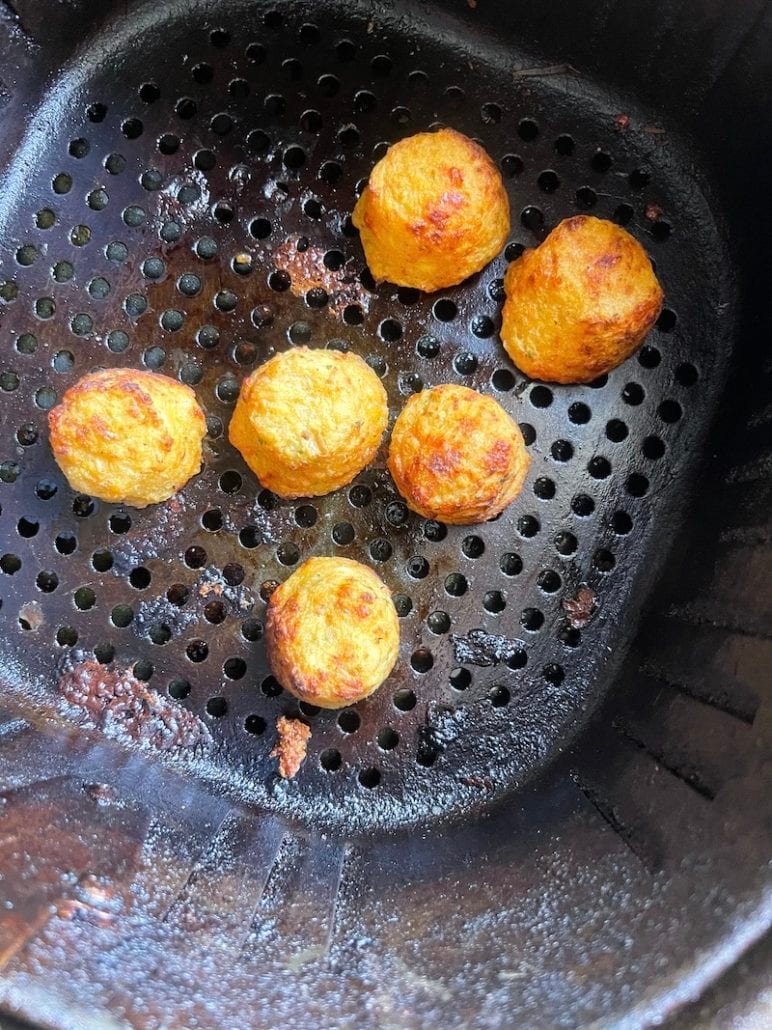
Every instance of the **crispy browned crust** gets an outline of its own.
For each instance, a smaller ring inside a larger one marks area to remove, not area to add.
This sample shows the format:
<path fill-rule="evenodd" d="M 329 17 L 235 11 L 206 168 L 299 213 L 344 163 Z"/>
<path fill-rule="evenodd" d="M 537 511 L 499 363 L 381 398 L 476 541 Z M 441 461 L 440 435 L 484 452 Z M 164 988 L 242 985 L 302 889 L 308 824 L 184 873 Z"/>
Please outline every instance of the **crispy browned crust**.
<path fill-rule="evenodd" d="M 388 466 L 397 487 L 411 508 L 426 517 L 453 524 L 465 524 L 484 521 L 497 515 L 517 496 L 522 488 L 530 462 L 519 427 L 495 400 L 468 388 L 447 384 L 423 391 L 410 399 L 396 421 L 390 444 Z"/>
<path fill-rule="evenodd" d="M 330 350 L 316 350 L 300 347 L 276 355 L 244 381 L 229 429 L 229 438 L 263 485 L 282 497 L 321 496 L 350 482 L 375 456 L 388 420 L 387 393 L 374 371 L 358 355 Z"/>
<path fill-rule="evenodd" d="M 506 302 L 503 308 L 501 338 L 512 360 L 528 377 L 562 383 L 589 382 L 625 361 L 636 349 L 655 322 L 662 307 L 663 293 L 643 248 L 628 232 L 613 223 L 581 214 L 561 222 L 538 248 L 526 251 L 508 267 L 505 277 Z"/>
<path fill-rule="evenodd" d="M 266 618 L 266 650 L 273 673 L 283 686 L 302 700 L 327 708 L 342 707 L 368 696 L 386 679 L 395 663 L 399 645 L 399 627 L 396 612 L 388 590 L 374 571 L 359 563 L 346 558 L 312 558 L 305 562 L 271 595 Z"/>
<path fill-rule="evenodd" d="M 487 153 L 479 145 L 451 128 L 432 133 L 420 133 L 394 144 L 372 170 L 369 182 L 354 208 L 352 219 L 359 232 L 370 269 L 376 280 L 385 280 L 430 292 L 462 281 L 485 266 L 497 254 L 507 239 L 510 224 L 509 201 L 499 172 Z"/>
<path fill-rule="evenodd" d="M 166 500 L 199 471 L 202 458 L 202 440 L 206 432 L 206 420 L 193 391 L 187 386 L 160 374 L 130 369 L 115 369 L 96 372 L 85 376 L 65 393 L 61 403 L 50 411 L 48 417 L 51 445 L 55 458 L 74 490 L 112 502 L 122 502 L 138 507 Z"/>

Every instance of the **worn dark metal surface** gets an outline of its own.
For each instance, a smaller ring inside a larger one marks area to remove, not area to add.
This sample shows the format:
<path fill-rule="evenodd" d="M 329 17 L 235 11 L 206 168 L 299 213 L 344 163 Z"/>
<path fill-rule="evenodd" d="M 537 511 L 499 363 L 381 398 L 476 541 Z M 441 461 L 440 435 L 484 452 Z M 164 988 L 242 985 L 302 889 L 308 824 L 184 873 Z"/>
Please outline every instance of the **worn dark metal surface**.
<path fill-rule="evenodd" d="M 667 134 L 652 133 L 635 110 L 623 132 L 614 118 L 629 106 L 569 74 L 512 81 L 511 57 L 470 39 L 463 55 L 388 21 L 370 33 L 365 12 L 350 11 L 323 29 L 297 13 L 265 22 L 258 11 L 240 26 L 224 10 L 217 24 L 154 7 L 152 13 L 112 24 L 58 80 L 10 168 L 2 223 L 8 263 L 3 329 L 14 347 L 0 384 L 7 435 L 3 516 L 18 532 L 5 554 L 3 625 L 25 694 L 32 678 L 52 705 L 62 652 L 76 646 L 134 672 L 210 723 L 213 743 L 202 751 L 206 775 L 231 782 L 240 797 L 307 822 L 350 829 L 396 826 L 470 809 L 481 797 L 474 778 L 485 775 L 494 794 L 529 779 L 573 737 L 609 682 L 609 669 L 636 623 L 645 565 L 655 567 L 722 379 L 735 317 L 726 254 L 686 157 Z M 275 351 L 299 343 L 350 348 L 365 357 L 385 380 L 393 417 L 412 391 L 450 380 L 493 393 L 523 426 L 534 460 L 523 495 L 496 522 L 470 527 L 445 527 L 409 514 L 384 468 L 385 451 L 350 487 L 325 498 L 285 503 L 261 488 L 227 440 L 227 426 L 241 377 Z M 497 334 L 505 263 L 578 208 L 621 221 L 648 246 L 667 291 L 667 306 L 640 355 L 592 386 L 557 389 L 524 380 L 509 364 Z M 466 284 L 433 296 L 372 283 L 348 214 L 373 162 L 393 140 L 442 122 L 479 137 L 507 177 L 514 223 L 506 253 Z M 294 784 L 277 783 L 271 753 L 277 715 L 298 710 L 270 677 L 260 638 L 268 590 L 308 555 L 338 553 L 373 563 L 392 591 L 402 619 L 401 660 L 382 691 L 349 713 L 301 711 L 313 727 L 308 759 Z M 74 496 L 54 463 L 47 443 L 46 412 L 86 370 L 103 365 L 151 367 L 193 384 L 210 421 L 205 471 L 167 504 L 133 512 Z M 595 589 L 602 614 L 581 631 L 571 627 L 560 604 L 586 581 Z M 477 630 L 507 640 L 499 661 L 478 660 L 452 641 Z M 39 606 L 30 622 L 23 608 L 33 597 Z"/>
<path fill-rule="evenodd" d="M 615 88 L 593 85 L 604 40 L 615 33 L 613 8 L 597 10 L 576 44 L 540 36 L 537 15 L 490 33 L 490 10 L 361 5 L 319 12 L 300 4 L 137 5 L 108 10 L 67 64 L 75 20 L 96 13 L 84 2 L 41 22 L 34 4 L 10 18 L 2 234 L 2 610 L 6 704 L 0 771 L 6 793 L 0 997 L 12 1008 L 47 1025 L 89 1025 L 88 1020 L 225 1025 L 249 1012 L 251 1023 L 511 1025 L 659 1019 L 694 995 L 768 926 L 768 766 L 769 569 L 768 411 L 753 339 L 755 269 L 743 252 L 748 215 L 730 189 L 738 138 L 695 170 L 702 140 L 681 122 L 690 106 L 699 129 L 719 74 L 732 94 L 731 46 L 704 50 L 716 66 L 680 110 L 643 111 L 633 99 L 657 94 L 614 54 L 605 69 Z M 394 415 L 410 390 L 450 379 L 493 392 L 525 427 L 534 461 L 524 495 L 494 524 L 445 530 L 405 513 L 380 462 L 334 498 L 287 504 L 260 492 L 224 433 L 239 379 L 274 350 L 302 342 L 355 348 L 383 375 Z M 505 262 L 578 208 L 624 221 L 655 258 L 668 309 L 640 355 L 591 388 L 552 388 L 528 383 L 506 362 L 496 331 Z M 371 284 L 345 216 L 372 163 L 390 141 L 442 121 L 479 138 L 503 168 L 514 208 L 509 251 L 472 282 L 430 298 Z M 211 420 L 205 470 L 175 501 L 141 513 L 74 498 L 48 455 L 44 412 L 73 380 L 100 364 L 154 367 L 192 383 Z M 302 712 L 268 680 L 259 636 L 266 593 L 299 560 L 316 553 L 342 553 L 376 564 L 403 613 L 401 661 L 387 687 L 353 713 Z M 213 741 L 148 757 L 100 740 L 58 697 L 62 658 L 74 647 L 136 675 L 202 720 Z M 744 463 L 690 491 L 733 349 L 759 396 L 735 380 L 716 439 L 734 444 L 743 414 Z M 278 784 L 270 757 L 276 716 L 300 713 L 314 728 L 308 759 L 296 782 Z M 564 606 L 588 583 L 597 606 L 586 626 L 571 629 Z M 755 40 L 763 27 L 749 5 L 726 30 L 746 64 L 740 30 Z M 676 557 L 660 575 L 680 524 L 698 553 Z M 752 107 L 737 117 L 737 137 L 751 133 Z M 639 614 L 650 590 L 649 617 L 636 637 Z M 655 47 L 669 51 L 663 23 Z"/>

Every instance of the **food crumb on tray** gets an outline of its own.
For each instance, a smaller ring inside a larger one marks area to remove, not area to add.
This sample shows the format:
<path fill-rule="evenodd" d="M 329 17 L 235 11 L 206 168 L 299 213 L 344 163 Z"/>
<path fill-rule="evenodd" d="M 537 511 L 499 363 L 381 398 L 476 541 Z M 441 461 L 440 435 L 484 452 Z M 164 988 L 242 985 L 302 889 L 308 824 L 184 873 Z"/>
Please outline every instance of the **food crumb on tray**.
<path fill-rule="evenodd" d="M 568 617 L 569 624 L 572 629 L 581 629 L 587 626 L 596 611 L 597 605 L 596 596 L 589 586 L 581 584 L 574 599 L 563 599 L 562 606 Z"/>
<path fill-rule="evenodd" d="M 278 740 L 270 756 L 278 758 L 279 773 L 282 778 L 291 779 L 297 774 L 306 756 L 308 742 L 311 736 L 311 728 L 301 721 L 281 716 L 277 721 Z"/>

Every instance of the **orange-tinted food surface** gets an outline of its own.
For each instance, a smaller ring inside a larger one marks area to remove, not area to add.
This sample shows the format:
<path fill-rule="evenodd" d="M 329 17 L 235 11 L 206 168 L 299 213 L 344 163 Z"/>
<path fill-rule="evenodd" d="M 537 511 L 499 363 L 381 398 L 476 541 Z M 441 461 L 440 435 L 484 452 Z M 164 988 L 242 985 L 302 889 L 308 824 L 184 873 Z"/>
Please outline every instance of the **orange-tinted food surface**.
<path fill-rule="evenodd" d="M 462 386 L 442 385 L 413 395 L 397 419 L 391 438 L 388 466 L 398 489 L 412 509 L 425 517 L 458 524 L 474 523 L 494 518 L 520 493 L 530 462 L 519 427 L 494 399 Z"/>
<path fill-rule="evenodd" d="M 115 369 L 96 372 L 85 376 L 65 393 L 61 403 L 49 412 L 50 441 L 55 458 L 73 489 L 105 501 L 120 502 L 139 508 L 168 499 L 201 469 L 202 440 L 206 432 L 206 419 L 191 388 L 160 374 L 130 369 Z"/>
<path fill-rule="evenodd" d="M 662 307 L 663 293 L 644 249 L 628 232 L 611 222 L 581 214 L 562 221 L 536 249 L 526 251 L 508 267 L 504 282 L 507 299 L 503 308 L 501 338 L 516 367 L 532 378 L 561 383 L 589 382 L 625 361 L 636 349 L 655 322 Z"/>
<path fill-rule="evenodd" d="M 273 672 L 280 684 L 303 701 L 325 708 L 339 708 L 363 699 L 376 690 L 388 676 L 396 661 L 399 645 L 399 630 L 397 614 L 389 591 L 373 570 L 353 560 L 343 558 L 320 557 L 307 560 L 270 597 L 266 622 L 266 649 Z"/>
<path fill-rule="evenodd" d="M 368 184 L 354 208 L 352 219 L 357 228 L 373 278 L 430 292 L 459 283 L 481 269 L 501 250 L 508 236 L 510 224 L 509 201 L 498 169 L 484 150 L 469 138 L 449 128 L 432 133 L 420 133 L 394 144 L 372 170 Z"/>
<path fill-rule="evenodd" d="M 373 459 L 386 427 L 388 412 L 386 391 L 375 373 L 358 355 L 331 350 L 314 350 L 298 347 L 273 357 L 244 381 L 229 429 L 229 438 L 263 485 L 283 497 L 320 496 L 346 484 Z"/>
<path fill-rule="evenodd" d="M 278 740 L 270 756 L 278 759 L 278 770 L 281 777 L 287 779 L 293 778 L 298 772 L 306 757 L 308 742 L 311 736 L 311 728 L 300 720 L 280 716 L 277 721 Z"/>

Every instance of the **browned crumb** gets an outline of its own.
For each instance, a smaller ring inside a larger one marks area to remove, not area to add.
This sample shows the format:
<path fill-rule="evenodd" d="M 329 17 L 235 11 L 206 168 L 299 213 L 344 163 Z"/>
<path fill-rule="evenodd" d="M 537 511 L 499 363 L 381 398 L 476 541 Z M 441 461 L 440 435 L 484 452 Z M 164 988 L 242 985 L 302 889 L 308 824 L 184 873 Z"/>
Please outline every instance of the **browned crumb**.
<path fill-rule="evenodd" d="M 253 261 L 251 255 L 245 252 L 238 252 L 234 258 L 234 265 L 236 270 L 241 272 L 248 271 L 251 269 Z"/>
<path fill-rule="evenodd" d="M 597 606 L 595 594 L 585 583 L 579 586 L 575 599 L 563 599 L 562 606 L 568 617 L 569 625 L 574 629 L 581 629 L 588 625 L 596 610 Z"/>
<path fill-rule="evenodd" d="M 200 585 L 198 589 L 199 596 L 206 597 L 212 594 L 214 594 L 219 597 L 223 594 L 224 588 L 221 584 L 214 582 L 205 582 Z"/>
<path fill-rule="evenodd" d="M 469 8 L 473 10 L 477 8 L 477 6 L 478 0 L 467 0 L 467 5 L 468 3 Z"/>
<path fill-rule="evenodd" d="M 265 580 L 260 587 L 260 595 L 263 601 L 267 602 L 273 593 L 280 585 L 279 581 L 273 580 Z"/>
<path fill-rule="evenodd" d="M 630 118 L 628 114 L 624 113 L 619 113 L 614 120 L 615 128 L 619 131 L 624 131 L 628 129 L 630 125 Z"/>
<path fill-rule="evenodd" d="M 644 214 L 646 219 L 653 222 L 663 215 L 663 209 L 654 203 L 648 203 L 645 208 Z"/>
<path fill-rule="evenodd" d="M 656 125 L 649 125 L 644 127 L 643 132 L 650 134 L 664 134 L 666 131 L 666 129 L 660 126 Z"/>
<path fill-rule="evenodd" d="M 277 721 L 278 741 L 271 753 L 271 757 L 278 757 L 279 775 L 286 779 L 293 778 L 299 770 L 306 756 L 308 741 L 311 736 L 311 728 L 299 720 L 281 716 Z"/>

